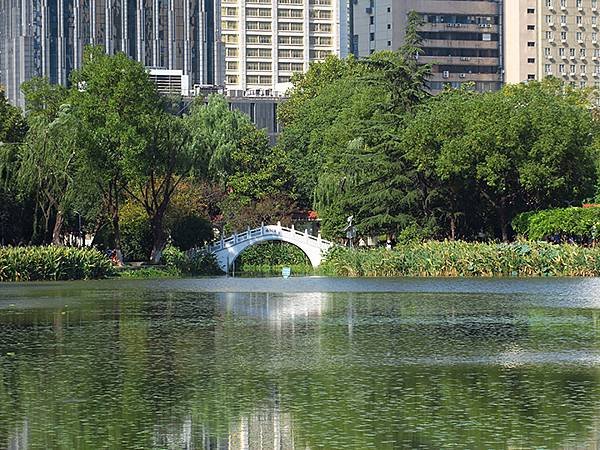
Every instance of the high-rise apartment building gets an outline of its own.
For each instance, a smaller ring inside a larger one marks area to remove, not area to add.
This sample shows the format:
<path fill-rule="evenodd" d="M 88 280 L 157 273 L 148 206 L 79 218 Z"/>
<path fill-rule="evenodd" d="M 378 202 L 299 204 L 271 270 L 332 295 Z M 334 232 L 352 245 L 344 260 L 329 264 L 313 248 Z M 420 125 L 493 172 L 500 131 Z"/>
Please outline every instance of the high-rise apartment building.
<path fill-rule="evenodd" d="M 348 9 L 346 0 L 221 0 L 222 38 L 225 48 L 226 87 L 229 93 L 236 95 L 243 93 L 247 95 L 283 95 L 291 85 L 290 81 L 294 72 L 306 72 L 310 62 L 322 60 L 331 54 L 346 56 L 348 47 Z"/>
<path fill-rule="evenodd" d="M 223 59 L 224 55 L 220 40 L 220 0 L 0 0 L 0 81 L 12 103 L 23 105 L 20 90 L 21 83 L 35 76 L 43 76 L 56 83 L 67 84 L 70 72 L 80 66 L 84 47 L 89 44 L 102 45 L 109 54 L 121 51 L 151 68 L 170 71 L 171 76 L 179 73 L 183 93 L 197 85 L 222 84 L 224 75 Z"/>
<path fill-rule="evenodd" d="M 502 11 L 501 0 L 352 0 L 353 34 L 352 48 L 356 56 L 363 57 L 379 50 L 396 50 L 403 44 L 409 11 L 416 11 L 422 16 L 424 24 L 420 29 L 423 49 L 422 62 L 433 64 L 433 74 L 430 80 L 430 87 L 433 92 L 440 91 L 446 85 L 458 87 L 467 82 L 473 83 L 478 91 L 486 91 L 499 89 L 503 81 L 502 70 Z M 521 0 L 506 0 L 510 2 Z"/>
<path fill-rule="evenodd" d="M 538 80 L 548 76 L 552 76 L 580 87 L 600 87 L 600 12 L 598 8 L 598 0 L 513 0 L 505 2 L 506 30 L 506 82 L 515 83 L 530 80 Z"/>

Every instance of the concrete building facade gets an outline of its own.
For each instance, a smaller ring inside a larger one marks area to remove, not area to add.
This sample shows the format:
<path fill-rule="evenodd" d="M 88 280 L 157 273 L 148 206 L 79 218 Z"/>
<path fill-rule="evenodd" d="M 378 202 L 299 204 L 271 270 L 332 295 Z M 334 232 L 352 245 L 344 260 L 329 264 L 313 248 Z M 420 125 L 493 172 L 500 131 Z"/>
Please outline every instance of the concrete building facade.
<path fill-rule="evenodd" d="M 446 86 L 459 87 L 466 82 L 473 83 L 478 91 L 487 91 L 499 89 L 503 81 L 502 0 L 352 0 L 353 30 L 352 48 L 356 56 L 363 57 L 379 50 L 395 50 L 403 45 L 408 12 L 415 11 L 421 14 L 424 24 L 420 29 L 424 53 L 421 57 L 422 62 L 433 64 L 433 74 L 430 80 L 430 87 L 433 92 L 438 92 Z"/>
<path fill-rule="evenodd" d="M 291 77 L 296 72 L 304 72 L 308 70 L 310 62 L 322 60 L 332 54 L 345 57 L 349 46 L 348 37 L 348 9 L 346 0 L 221 0 L 222 38 L 225 48 L 225 85 L 230 95 L 255 95 L 276 96 L 283 95 L 291 86 Z"/>
<path fill-rule="evenodd" d="M 35 76 L 43 76 L 55 83 L 67 84 L 70 72 L 80 66 L 85 45 L 102 45 L 109 54 L 123 52 L 150 68 L 181 72 L 181 82 L 188 85 L 183 87 L 182 92 L 191 90 L 194 85 L 222 84 L 224 76 L 224 52 L 220 40 L 220 0 L 0 0 L 0 82 L 4 87 L 11 102 L 22 106 L 23 101 L 20 90 L 21 83 Z"/>
<path fill-rule="evenodd" d="M 553 76 L 578 87 L 589 87 L 600 88 L 600 16 L 598 8 L 598 0 L 514 0 L 505 2 L 506 30 L 506 82 L 515 83 L 531 80 L 539 80 L 549 76 Z"/>

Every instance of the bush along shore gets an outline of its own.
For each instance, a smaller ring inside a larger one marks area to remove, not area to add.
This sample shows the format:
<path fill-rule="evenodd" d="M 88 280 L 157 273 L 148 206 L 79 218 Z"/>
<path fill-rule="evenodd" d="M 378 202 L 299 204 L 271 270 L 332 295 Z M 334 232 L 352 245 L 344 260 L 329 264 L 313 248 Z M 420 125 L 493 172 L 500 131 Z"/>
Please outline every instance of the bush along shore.
<path fill-rule="evenodd" d="M 410 276 L 415 277 L 472 277 L 517 276 L 527 277 L 546 276 L 600 276 L 600 247 L 583 247 L 569 244 L 557 245 L 541 242 L 519 242 L 510 244 L 498 243 L 471 243 L 456 241 L 439 242 L 432 241 L 403 245 L 393 250 L 380 248 L 363 250 L 337 247 L 328 252 L 320 270 L 325 274 L 339 276 L 394 277 Z"/>
<path fill-rule="evenodd" d="M 52 246 L 44 247 L 0 247 L 0 281 L 40 281 L 45 280 L 49 281 L 105 278 L 114 275 L 114 270 L 110 261 L 100 252 L 94 249 Z"/>

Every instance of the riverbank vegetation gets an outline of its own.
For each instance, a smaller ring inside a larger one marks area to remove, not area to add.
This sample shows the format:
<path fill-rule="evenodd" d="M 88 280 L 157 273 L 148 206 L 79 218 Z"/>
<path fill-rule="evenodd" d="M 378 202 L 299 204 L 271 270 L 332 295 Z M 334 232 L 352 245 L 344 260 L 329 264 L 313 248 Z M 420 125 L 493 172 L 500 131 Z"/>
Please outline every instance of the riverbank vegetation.
<path fill-rule="evenodd" d="M 390 251 L 384 248 L 365 250 L 338 247 L 329 252 L 321 268 L 323 273 L 336 276 L 395 277 L 444 277 L 541 276 L 600 276 L 600 247 L 585 247 L 567 244 L 557 245 L 541 242 L 489 243 L 470 243 L 455 241 L 431 242 L 406 244 Z"/>
<path fill-rule="evenodd" d="M 112 264 L 102 253 L 94 249 L 51 246 L 43 247 L 0 247 L 0 281 L 50 281 L 106 278 L 115 274 Z"/>

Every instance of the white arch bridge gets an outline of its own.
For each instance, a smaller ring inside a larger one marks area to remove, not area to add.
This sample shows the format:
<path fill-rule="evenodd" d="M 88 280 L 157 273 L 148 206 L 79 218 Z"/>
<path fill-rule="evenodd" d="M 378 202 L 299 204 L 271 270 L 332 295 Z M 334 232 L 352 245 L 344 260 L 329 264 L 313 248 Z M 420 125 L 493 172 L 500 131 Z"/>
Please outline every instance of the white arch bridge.
<path fill-rule="evenodd" d="M 235 233 L 231 236 L 220 240 L 208 245 L 206 250 L 215 255 L 219 265 L 224 272 L 228 272 L 233 263 L 240 254 L 247 248 L 253 245 L 269 241 L 283 241 L 294 245 L 300 248 L 306 255 L 309 259 L 313 267 L 318 267 L 321 263 L 323 254 L 333 246 L 332 242 L 322 239 L 320 234 L 316 237 L 309 234 L 307 231 L 301 232 L 292 228 L 283 227 L 278 221 L 277 225 L 266 225 L 253 229 L 249 229 L 243 233 Z"/>

